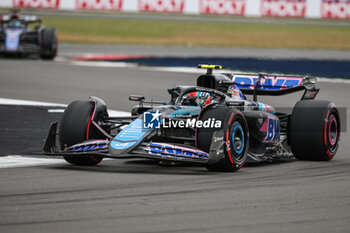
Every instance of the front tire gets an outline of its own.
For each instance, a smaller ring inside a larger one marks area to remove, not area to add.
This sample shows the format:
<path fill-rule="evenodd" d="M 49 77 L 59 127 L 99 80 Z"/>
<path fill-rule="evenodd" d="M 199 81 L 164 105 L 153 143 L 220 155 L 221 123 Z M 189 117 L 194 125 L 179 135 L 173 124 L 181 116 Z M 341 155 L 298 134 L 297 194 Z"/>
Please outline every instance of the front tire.
<path fill-rule="evenodd" d="M 91 123 L 91 118 L 94 108 L 94 103 L 90 101 L 74 101 L 67 107 L 62 118 L 60 122 L 59 129 L 59 137 L 61 149 L 62 148 L 68 147 L 86 140 L 90 139 L 92 132 L 90 125 Z M 69 156 L 63 156 L 64 159 L 69 163 L 76 165 L 91 166 L 99 164 L 103 158 L 100 156 L 79 156 L 75 157 Z"/>
<path fill-rule="evenodd" d="M 328 101 L 314 100 L 302 100 L 297 103 L 294 108 L 290 119 L 289 130 L 289 134 L 288 136 L 293 155 L 300 160 L 323 161 L 331 160 L 335 155 L 339 146 L 340 132 L 340 123 L 339 112 L 333 103 Z"/>
<path fill-rule="evenodd" d="M 249 143 L 249 139 L 248 126 L 246 121 L 244 117 L 241 112 L 233 108 L 221 107 L 211 108 L 201 113 L 200 120 L 204 121 L 210 118 L 214 118 L 217 120 L 221 120 L 222 124 L 222 130 L 224 135 L 223 140 L 225 141 L 224 152 L 224 157 L 219 161 L 215 163 L 206 166 L 208 170 L 218 172 L 231 172 L 236 171 L 242 167 L 247 159 L 247 155 Z M 213 134 L 218 129 L 212 128 L 204 129 L 200 128 L 202 129 L 197 129 L 197 147 L 205 152 L 209 152 L 210 148 L 213 138 Z"/>

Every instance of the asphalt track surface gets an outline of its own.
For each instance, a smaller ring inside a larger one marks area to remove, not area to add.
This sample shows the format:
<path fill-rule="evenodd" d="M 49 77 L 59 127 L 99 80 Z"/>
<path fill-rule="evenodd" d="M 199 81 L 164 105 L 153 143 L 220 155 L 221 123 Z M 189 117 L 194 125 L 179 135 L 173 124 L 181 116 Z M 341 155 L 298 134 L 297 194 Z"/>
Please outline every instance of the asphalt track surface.
<path fill-rule="evenodd" d="M 350 178 L 349 133 L 343 132 L 341 136 L 341 145 L 335 159 L 329 162 L 313 162 L 297 161 L 248 165 L 235 173 L 210 173 L 205 168 L 188 166 L 163 167 L 149 160 L 106 160 L 96 167 L 80 167 L 61 163 L 31 167 L 4 168 L 0 169 L 0 232 L 247 232 L 350 232 Z M 67 104 L 74 99 L 86 99 L 90 94 L 103 98 L 111 109 L 127 111 L 134 103 L 128 103 L 128 94 L 142 94 L 147 98 L 160 99 L 169 98 L 166 89 L 176 84 L 194 84 L 196 75 L 192 74 L 168 72 L 157 72 L 135 68 L 85 67 L 73 65 L 68 61 L 62 59 L 52 62 L 36 60 L 0 59 L 0 97 L 34 100 Z M 321 90 L 317 99 L 333 100 L 339 107 L 349 108 L 349 83 L 318 83 Z M 261 100 L 276 106 L 285 107 L 292 106 L 298 95 L 294 94 L 278 98 L 265 98 Z"/>

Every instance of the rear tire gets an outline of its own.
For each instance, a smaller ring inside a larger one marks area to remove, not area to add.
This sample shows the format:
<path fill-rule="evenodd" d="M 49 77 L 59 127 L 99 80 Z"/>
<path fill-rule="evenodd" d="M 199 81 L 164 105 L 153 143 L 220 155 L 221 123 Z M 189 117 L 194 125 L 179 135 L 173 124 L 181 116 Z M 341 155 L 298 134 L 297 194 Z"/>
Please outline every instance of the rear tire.
<path fill-rule="evenodd" d="M 40 56 L 42 59 L 51 60 L 56 56 L 57 52 L 57 43 L 58 45 L 57 38 L 57 33 L 56 29 L 52 28 L 46 28 L 41 31 L 41 47 Z"/>
<path fill-rule="evenodd" d="M 248 125 L 244 117 L 241 112 L 233 108 L 221 107 L 215 108 L 210 108 L 206 110 L 201 113 L 200 120 L 204 121 L 210 118 L 214 118 L 217 120 L 221 120 L 222 124 L 222 129 L 224 136 L 223 140 L 226 142 L 226 146 L 224 146 L 224 157 L 218 162 L 206 166 L 207 170 L 218 172 L 231 172 L 235 171 L 239 169 L 243 166 L 246 161 L 249 143 Z M 211 128 L 197 128 L 197 147 L 205 152 L 209 153 L 210 148 L 213 138 L 213 133 L 219 129 Z"/>
<path fill-rule="evenodd" d="M 294 108 L 291 117 L 289 127 L 289 132 L 288 136 L 293 155 L 300 160 L 323 161 L 331 160 L 335 155 L 338 149 L 340 134 L 340 123 L 339 112 L 333 103 L 328 101 L 314 100 L 302 100 L 297 103 Z"/>
<path fill-rule="evenodd" d="M 89 125 L 91 122 L 91 116 L 93 112 L 94 108 L 94 103 L 90 101 L 74 101 L 67 107 L 62 118 L 60 122 L 59 131 L 59 137 L 61 149 L 62 148 L 68 147 L 86 140 L 91 138 L 92 131 Z M 67 156 L 62 157 L 68 162 L 75 165 L 91 166 L 96 165 L 101 162 L 103 158 L 100 156 L 81 156 L 77 157 Z"/>

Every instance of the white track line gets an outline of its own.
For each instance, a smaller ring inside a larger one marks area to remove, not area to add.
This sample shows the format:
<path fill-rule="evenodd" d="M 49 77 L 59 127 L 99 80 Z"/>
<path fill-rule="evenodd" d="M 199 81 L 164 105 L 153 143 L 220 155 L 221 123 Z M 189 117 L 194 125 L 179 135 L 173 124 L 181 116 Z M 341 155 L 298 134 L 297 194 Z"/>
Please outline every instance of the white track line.
<path fill-rule="evenodd" d="M 57 164 L 63 164 L 66 162 L 65 161 L 61 159 L 52 158 L 37 158 L 20 156 L 16 155 L 11 155 L 13 156 L 8 156 L 0 157 L 0 168 L 6 168 L 23 167 L 27 167 L 44 165 Z"/>
<path fill-rule="evenodd" d="M 131 116 L 131 113 L 122 111 L 112 110 L 108 110 L 108 113 L 110 117 L 125 116 Z"/>
<path fill-rule="evenodd" d="M 14 105 L 31 106 L 40 106 L 57 107 L 66 107 L 67 105 L 55 103 L 41 102 L 37 101 L 33 101 L 17 99 L 1 98 L 0 99 L 0 105 Z"/>
<path fill-rule="evenodd" d="M 114 62 L 96 61 L 71 61 L 70 64 L 77 66 L 97 67 L 108 67 L 125 68 L 134 68 L 138 67 L 138 64 L 136 63 L 118 62 Z"/>
<path fill-rule="evenodd" d="M 62 107 L 64 108 L 68 106 L 64 104 L 54 103 L 45 102 L 37 101 L 33 101 L 17 99 L 4 98 L 0 98 L 0 105 L 13 105 L 30 106 L 34 106 L 53 107 Z M 108 112 L 111 117 L 120 116 L 130 116 L 130 114 L 129 112 L 113 110 L 108 110 Z M 53 109 L 48 109 L 48 112 L 51 113 L 59 113 L 64 111 L 61 109 L 57 109 L 51 108 Z"/>
<path fill-rule="evenodd" d="M 317 81 L 320 82 L 335 83 L 337 83 L 350 84 L 350 80 L 346 79 L 334 78 L 317 78 Z"/>
<path fill-rule="evenodd" d="M 64 111 L 64 109 L 48 109 L 48 113 L 63 113 Z"/>
<path fill-rule="evenodd" d="M 16 155 L 10 155 L 6 156 L 0 157 L 0 169 L 3 168 L 27 167 L 55 164 L 62 164 L 67 163 L 61 159 L 42 157 L 44 158 L 22 156 Z M 14 99 L 4 98 L 0 98 L 0 105 L 11 105 L 32 106 L 55 107 L 65 107 L 68 105 L 63 104 L 43 102 L 37 101 L 33 101 Z M 116 116 L 130 116 L 130 113 L 122 111 L 108 110 L 109 115 L 113 117 Z M 48 113 L 58 113 L 56 112 L 62 113 L 64 109 L 56 109 L 48 109 Z"/>

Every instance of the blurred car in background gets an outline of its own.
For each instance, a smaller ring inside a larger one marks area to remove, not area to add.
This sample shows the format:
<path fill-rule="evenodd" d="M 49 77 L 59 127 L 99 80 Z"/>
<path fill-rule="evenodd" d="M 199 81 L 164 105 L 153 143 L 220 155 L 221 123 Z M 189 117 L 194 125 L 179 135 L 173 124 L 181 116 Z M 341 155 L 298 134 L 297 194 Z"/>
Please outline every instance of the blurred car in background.
<path fill-rule="evenodd" d="M 57 37 L 57 30 L 54 28 L 47 28 L 41 25 L 42 20 L 41 17 L 33 15 L 20 15 L 18 10 L 11 10 L 10 14 L 2 15 L 0 17 L 0 54 L 7 54 L 28 55 L 35 54 L 39 55 L 43 59 L 52 59 L 56 56 L 57 52 L 57 47 L 58 42 Z M 33 29 L 29 28 L 29 24 L 33 24 L 38 22 L 38 25 Z"/>

